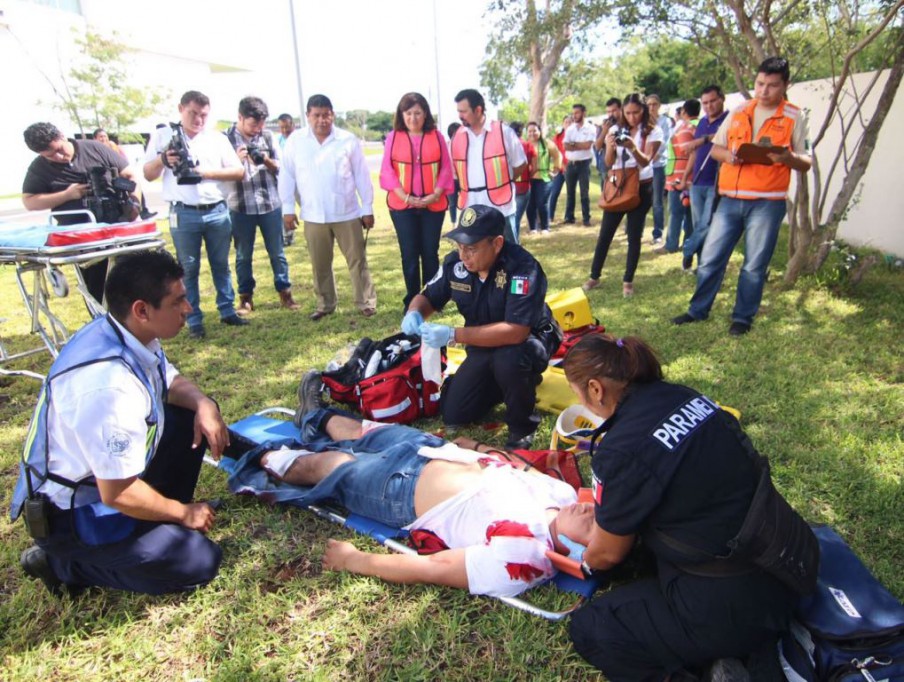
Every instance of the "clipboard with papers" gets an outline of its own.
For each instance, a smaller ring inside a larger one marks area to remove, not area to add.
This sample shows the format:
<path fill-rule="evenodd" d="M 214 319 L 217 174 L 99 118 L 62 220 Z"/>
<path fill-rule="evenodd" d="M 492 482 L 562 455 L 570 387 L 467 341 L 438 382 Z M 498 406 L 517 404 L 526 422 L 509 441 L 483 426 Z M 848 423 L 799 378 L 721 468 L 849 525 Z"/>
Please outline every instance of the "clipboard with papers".
<path fill-rule="evenodd" d="M 769 158 L 768 154 L 780 154 L 786 148 L 769 144 L 743 143 L 737 150 L 736 157 L 746 163 L 753 163 L 767 165 L 773 165 L 773 161 Z"/>

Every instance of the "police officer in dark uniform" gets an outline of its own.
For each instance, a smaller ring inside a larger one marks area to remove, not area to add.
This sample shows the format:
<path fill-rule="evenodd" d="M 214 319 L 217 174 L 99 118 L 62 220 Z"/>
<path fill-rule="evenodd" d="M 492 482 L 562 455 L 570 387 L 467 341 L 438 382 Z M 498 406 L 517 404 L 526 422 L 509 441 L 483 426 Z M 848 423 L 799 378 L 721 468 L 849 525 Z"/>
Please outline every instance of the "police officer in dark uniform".
<path fill-rule="evenodd" d="M 468 356 L 444 387 L 441 412 L 448 427 L 471 423 L 483 418 L 499 401 L 506 405 L 505 420 L 509 430 L 506 446 L 510 448 L 528 448 L 540 420 L 534 413 L 537 386 L 552 354 L 562 340 L 561 332 L 545 302 L 547 279 L 539 262 L 521 246 L 507 242 L 502 238 L 507 219 L 494 207 L 475 205 L 462 211 L 458 227 L 444 236 L 457 242 L 458 250 L 447 256 L 437 274 L 411 302 L 401 328 L 407 334 L 420 335 L 425 345 L 437 348 L 457 342 L 466 346 Z M 465 327 L 457 327 L 423 322 L 435 312 L 441 310 L 451 298 L 465 319 Z"/>
<path fill-rule="evenodd" d="M 581 559 L 584 573 L 612 568 L 643 553 L 655 562 L 655 575 L 614 588 L 575 613 L 570 622 L 570 634 L 578 652 L 614 682 L 625 680 L 661 680 L 680 671 L 693 671 L 721 658 L 716 665 L 744 669 L 739 660 L 769 644 L 787 627 L 796 595 L 784 580 L 748 561 L 715 558 L 730 555 L 729 544 L 747 520 L 758 485 L 773 491 L 768 471 L 733 417 L 708 398 L 687 387 L 666 383 L 654 352 L 639 339 L 593 335 L 576 344 L 565 359 L 566 377 L 586 407 L 606 420 L 595 437 L 592 465 L 596 525 Z M 808 525 L 775 493 L 789 513 L 780 533 L 790 529 L 812 537 Z M 815 564 L 807 563 L 815 582 Z M 814 550 L 806 536 L 807 553 Z"/>

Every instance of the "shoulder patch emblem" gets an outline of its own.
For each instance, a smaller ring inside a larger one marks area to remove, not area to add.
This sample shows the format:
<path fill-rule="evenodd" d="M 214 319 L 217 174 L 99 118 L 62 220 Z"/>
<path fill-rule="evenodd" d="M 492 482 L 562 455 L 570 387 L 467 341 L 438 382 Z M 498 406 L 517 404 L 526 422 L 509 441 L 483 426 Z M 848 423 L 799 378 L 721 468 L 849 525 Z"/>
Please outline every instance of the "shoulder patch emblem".
<path fill-rule="evenodd" d="M 517 295 L 525 295 L 529 293 L 529 281 L 527 277 L 523 276 L 514 276 L 511 281 L 510 293 Z"/>
<path fill-rule="evenodd" d="M 125 453 L 129 448 L 131 444 L 131 440 L 127 434 L 120 432 L 114 432 L 107 438 L 106 447 L 108 453 L 115 456 L 119 456 Z"/>
<path fill-rule="evenodd" d="M 460 262 L 456 263 L 453 269 L 453 273 L 457 278 L 462 279 L 466 279 L 469 275 L 464 263 Z"/>
<path fill-rule="evenodd" d="M 433 284 L 441 279 L 443 275 L 443 270 L 441 266 L 431 279 L 427 282 L 426 286 Z"/>

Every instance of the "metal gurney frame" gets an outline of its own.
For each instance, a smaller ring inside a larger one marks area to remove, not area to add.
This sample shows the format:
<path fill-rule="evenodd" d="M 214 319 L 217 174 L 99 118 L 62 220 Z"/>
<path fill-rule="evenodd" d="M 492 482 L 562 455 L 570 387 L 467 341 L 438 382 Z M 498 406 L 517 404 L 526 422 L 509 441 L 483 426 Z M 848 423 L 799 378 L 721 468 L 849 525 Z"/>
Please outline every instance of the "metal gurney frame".
<path fill-rule="evenodd" d="M 159 248 L 165 245 L 161 231 L 155 226 L 154 232 L 104 239 L 85 243 L 62 246 L 0 246 L 0 263 L 14 264 L 18 288 L 31 322 L 31 332 L 39 335 L 43 346 L 10 355 L 0 338 L 0 364 L 47 350 L 54 359 L 69 337 L 69 332 L 61 320 L 51 311 L 48 283 L 55 296 L 66 296 L 69 292 L 59 266 L 75 265 L 76 288 L 82 296 L 92 317 L 103 315 L 107 310 L 88 291 L 79 265 L 88 265 L 131 252 Z M 57 216 L 74 214 L 87 215 L 88 220 L 81 225 L 59 226 L 59 231 L 66 231 L 88 226 L 99 226 L 93 214 L 86 210 L 56 212 L 49 215 L 48 224 Z M 25 280 L 28 273 L 33 275 L 30 292 Z M 12 219 L 20 219 L 30 214 L 18 214 Z"/>
<path fill-rule="evenodd" d="M 401 541 L 407 536 L 406 532 L 356 514 L 349 514 L 328 505 L 318 504 L 299 508 L 309 510 L 321 518 L 343 526 L 361 534 L 366 534 L 393 551 L 404 554 L 417 555 L 416 550 Z M 290 420 L 278 419 L 270 415 L 294 416 L 294 411 L 279 406 L 262 410 L 231 425 L 230 431 L 249 441 L 258 442 L 254 435 L 266 437 L 262 441 L 297 437 L 297 429 Z M 531 614 L 555 621 L 564 619 L 585 602 L 603 582 L 585 580 L 568 574 L 566 569 L 558 571 L 551 580 L 559 590 L 576 593 L 580 596 L 573 605 L 561 611 L 548 610 L 530 603 L 519 597 L 496 597 L 508 605 Z M 205 462 L 228 472 L 234 460 L 225 457 L 218 462 L 207 456 Z M 579 566 L 576 561 L 561 557 L 564 561 Z M 563 569 L 563 561 L 554 561 L 558 568 Z"/>

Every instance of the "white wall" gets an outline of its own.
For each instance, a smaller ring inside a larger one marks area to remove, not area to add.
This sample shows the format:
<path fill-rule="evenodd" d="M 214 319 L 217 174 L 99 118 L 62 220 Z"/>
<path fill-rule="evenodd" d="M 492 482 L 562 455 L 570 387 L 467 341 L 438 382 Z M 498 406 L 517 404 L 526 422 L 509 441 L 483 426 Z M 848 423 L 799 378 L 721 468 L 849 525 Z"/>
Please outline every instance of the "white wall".
<path fill-rule="evenodd" d="M 900 90 L 885 120 L 866 172 L 850 209 L 838 232 L 838 237 L 851 244 L 869 247 L 904 258 L 904 192 L 901 188 L 901 152 L 900 133 L 904 124 L 904 93 Z M 825 116 L 832 90 L 832 83 L 828 79 L 793 85 L 789 90 L 789 100 L 808 111 L 811 139 L 815 138 Z M 836 118 L 815 150 L 824 183 L 832 162 L 842 142 L 841 122 Z M 839 102 L 841 110 L 847 113 L 856 104 L 851 94 L 864 92 L 875 73 L 856 74 L 848 84 L 845 95 Z M 826 189 L 825 216 L 840 188 L 845 174 L 843 158 Z M 889 72 L 881 72 L 862 110 L 873 112 Z M 862 132 L 863 125 L 858 122 L 846 137 L 849 151 Z"/>

